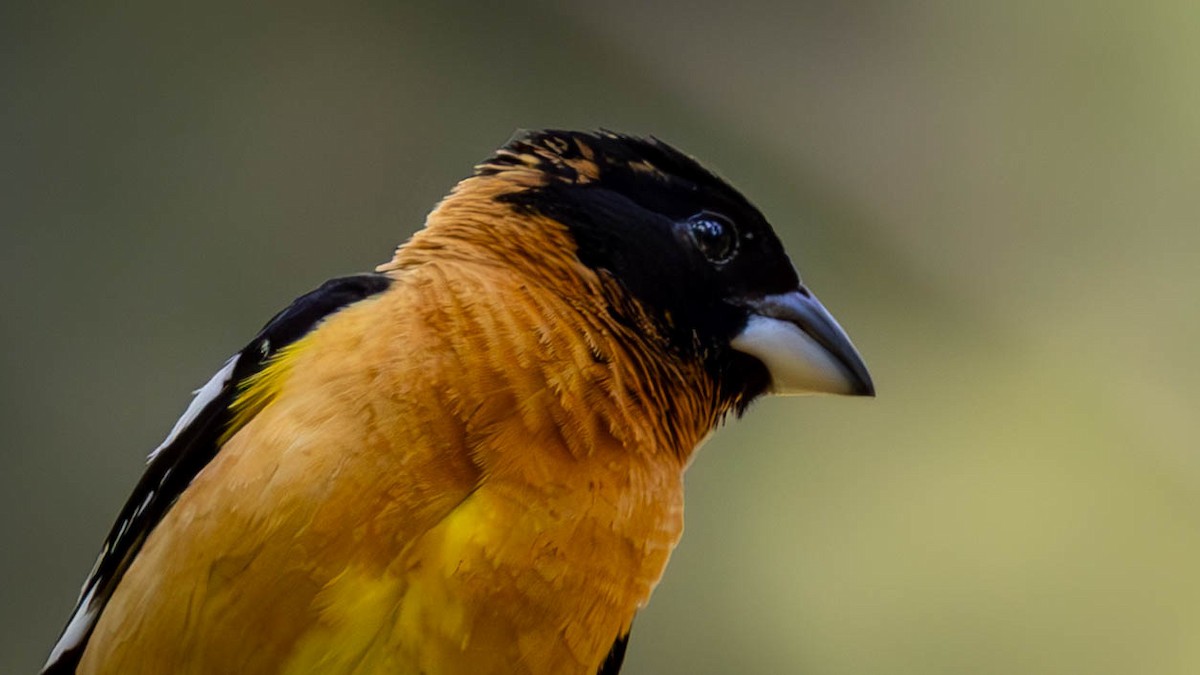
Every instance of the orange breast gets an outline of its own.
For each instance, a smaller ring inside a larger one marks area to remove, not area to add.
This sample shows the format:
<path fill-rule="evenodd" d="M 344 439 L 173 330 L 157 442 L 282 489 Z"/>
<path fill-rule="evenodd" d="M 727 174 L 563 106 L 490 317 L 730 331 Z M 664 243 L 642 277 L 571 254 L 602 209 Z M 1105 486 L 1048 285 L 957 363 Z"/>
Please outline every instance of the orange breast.
<path fill-rule="evenodd" d="M 107 605 L 80 665 L 83 673 L 345 672 L 452 673 L 592 673 L 649 595 L 682 528 L 682 471 L 687 452 L 713 420 L 700 419 L 681 439 L 667 434 L 636 394 L 637 362 L 604 324 L 580 322 L 580 309 L 505 275 L 450 273 L 429 266 L 400 272 L 393 289 L 336 314 L 297 346 L 270 402 L 227 443 L 154 530 Z M 496 312 L 496 297 L 511 304 Z"/>

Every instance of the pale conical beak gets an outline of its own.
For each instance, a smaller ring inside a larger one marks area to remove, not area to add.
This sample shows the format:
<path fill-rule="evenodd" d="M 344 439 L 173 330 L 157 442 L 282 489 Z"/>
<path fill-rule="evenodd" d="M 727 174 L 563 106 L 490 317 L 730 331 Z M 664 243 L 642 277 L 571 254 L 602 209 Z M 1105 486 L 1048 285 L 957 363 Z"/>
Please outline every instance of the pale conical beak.
<path fill-rule="evenodd" d="M 746 326 L 730 343 L 733 348 L 756 358 L 768 368 L 772 382 L 769 393 L 787 395 L 825 393 L 864 396 L 875 396 L 874 384 L 861 357 L 842 328 L 816 298 L 803 286 L 794 291 L 765 297 L 744 303 L 751 313 Z"/>

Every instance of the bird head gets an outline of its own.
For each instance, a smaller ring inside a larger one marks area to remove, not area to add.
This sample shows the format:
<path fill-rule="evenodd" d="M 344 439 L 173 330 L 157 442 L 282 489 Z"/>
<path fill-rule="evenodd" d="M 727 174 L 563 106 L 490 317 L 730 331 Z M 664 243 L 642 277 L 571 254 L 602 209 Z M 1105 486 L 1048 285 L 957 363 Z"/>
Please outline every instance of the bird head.
<path fill-rule="evenodd" d="M 429 229 L 471 228 L 479 214 L 499 206 L 510 215 L 501 227 L 490 217 L 493 251 L 500 251 L 508 264 L 544 265 L 557 245 L 571 261 L 610 283 L 608 305 L 616 321 L 648 322 L 674 358 L 700 363 L 724 403 L 740 412 L 759 395 L 823 393 L 873 396 L 873 384 L 864 363 L 844 331 L 800 279 L 781 242 L 763 215 L 738 191 L 690 157 L 659 140 L 607 132 L 541 131 L 521 132 L 476 168 L 431 216 Z"/>

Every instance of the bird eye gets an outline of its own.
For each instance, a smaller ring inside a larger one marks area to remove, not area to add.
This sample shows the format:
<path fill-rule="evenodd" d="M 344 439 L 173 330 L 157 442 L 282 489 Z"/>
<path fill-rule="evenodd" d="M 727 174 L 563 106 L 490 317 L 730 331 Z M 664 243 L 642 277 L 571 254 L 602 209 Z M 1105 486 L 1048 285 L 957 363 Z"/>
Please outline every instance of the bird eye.
<path fill-rule="evenodd" d="M 692 240 L 703 255 L 711 262 L 715 264 L 725 263 L 732 259 L 736 253 L 738 243 L 737 232 L 732 222 L 722 216 L 708 212 L 702 212 L 689 219 L 688 226 Z"/>

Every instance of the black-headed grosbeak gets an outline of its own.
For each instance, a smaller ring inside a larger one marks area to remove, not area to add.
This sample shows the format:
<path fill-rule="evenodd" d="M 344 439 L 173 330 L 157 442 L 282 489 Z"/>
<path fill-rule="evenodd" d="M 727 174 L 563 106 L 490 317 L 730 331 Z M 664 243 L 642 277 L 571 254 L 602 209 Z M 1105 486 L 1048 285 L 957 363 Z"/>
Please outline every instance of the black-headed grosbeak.
<path fill-rule="evenodd" d="M 421 230 L 374 273 L 331 280 L 278 314 L 206 384 L 158 449 L 111 532 L 44 673 L 211 673 L 616 674 L 635 613 L 646 603 L 682 530 L 682 474 L 698 444 L 726 417 L 766 393 L 874 394 L 868 371 L 846 335 L 803 284 L 767 221 L 741 194 L 692 159 L 658 140 L 601 132 L 540 131 L 520 134 L 481 164 L 436 207 Z"/>

